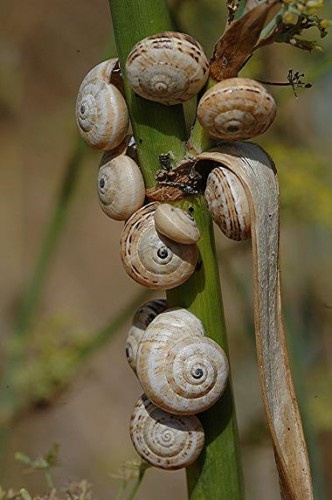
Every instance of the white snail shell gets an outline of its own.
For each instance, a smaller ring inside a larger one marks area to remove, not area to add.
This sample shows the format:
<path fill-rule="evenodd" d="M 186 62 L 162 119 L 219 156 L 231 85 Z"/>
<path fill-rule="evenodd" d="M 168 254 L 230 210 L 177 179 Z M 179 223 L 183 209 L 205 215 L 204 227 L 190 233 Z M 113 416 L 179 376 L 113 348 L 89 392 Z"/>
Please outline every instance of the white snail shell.
<path fill-rule="evenodd" d="M 142 97 L 167 105 L 173 105 L 186 101 L 198 93 L 208 79 L 209 67 L 208 61 L 200 44 L 188 35 L 174 32 L 165 32 L 146 38 L 135 45 L 129 55 L 126 64 L 126 71 L 129 82 L 135 92 Z"/>
<path fill-rule="evenodd" d="M 94 68 L 87 74 L 80 87 L 76 104 L 76 120 L 79 131 L 85 142 L 92 147 L 104 151 L 108 151 L 118 146 L 124 139 L 127 133 L 129 124 L 129 117 L 126 103 L 121 93 L 116 86 L 110 83 L 111 77 L 109 74 L 114 66 L 116 60 L 111 60 L 101 64 Z"/>
<path fill-rule="evenodd" d="M 155 405 L 170 413 L 182 415 L 194 414 L 204 411 L 213 405 L 221 396 L 226 386 L 229 368 L 225 353 L 218 344 L 211 339 L 203 336 L 201 329 L 196 326 L 194 320 L 188 321 L 188 311 L 181 309 L 164 312 L 157 316 L 147 328 L 138 348 L 136 363 L 137 376 L 146 395 Z"/>
<path fill-rule="evenodd" d="M 145 198 L 145 188 L 143 176 L 136 162 L 126 155 L 119 155 L 100 167 L 98 175 L 98 191 L 100 204 L 102 209 L 106 215 L 115 220 L 126 220 L 135 212 L 143 206 Z"/>
<path fill-rule="evenodd" d="M 159 468 L 170 470 L 174 470 L 187 467 L 193 463 L 198 457 L 204 446 L 204 431 L 202 425 L 197 417 L 193 415 L 188 416 L 172 415 L 153 405 L 144 394 L 135 405 L 131 419 L 130 428 L 130 435 L 133 443 L 136 450 L 142 458 L 152 465 Z"/>
<path fill-rule="evenodd" d="M 197 117 L 203 128 L 205 128 L 212 137 L 227 140 L 244 140 L 261 134 L 267 130 L 274 120 L 276 113 L 276 105 L 273 98 L 261 84 L 251 79 L 245 78 L 229 78 L 218 83 L 207 91 L 200 100 L 197 111 Z"/>
<path fill-rule="evenodd" d="M 243 186 L 236 175 L 226 168 L 222 167 L 217 167 L 212 170 L 208 177 L 206 187 L 204 194 L 210 212 L 214 221 L 228 238 L 235 240 L 245 240 L 250 238 L 250 217 L 248 200 Z"/>
<path fill-rule="evenodd" d="M 155 229 L 154 214 L 159 203 L 154 202 L 147 205 L 138 210 L 126 223 L 121 236 L 121 258 L 126 271 L 137 283 L 150 288 L 167 290 L 178 286 L 188 280 L 195 270 L 198 258 L 198 251 L 196 245 L 185 245 L 177 243 L 159 234 Z"/>
<path fill-rule="evenodd" d="M 161 234 L 176 242 L 184 244 L 192 244 L 198 242 L 200 238 L 199 230 L 195 221 L 188 213 L 181 209 L 166 203 L 163 203 L 157 207 L 154 218 L 157 231 Z"/>
<path fill-rule="evenodd" d="M 106 83 L 110 83 L 113 78 L 114 72 L 120 73 L 120 67 L 118 58 L 113 58 L 102 62 L 97 65 L 90 70 L 86 75 L 82 83 L 87 83 L 87 82 L 96 78 L 100 79 L 106 82 Z"/>
<path fill-rule="evenodd" d="M 125 349 L 127 359 L 129 364 L 136 374 L 136 357 L 139 344 L 147 327 L 157 315 L 164 311 L 167 307 L 167 303 L 166 300 L 160 299 L 158 300 L 152 300 L 145 303 L 137 310 L 134 316 L 131 328 L 130 328 L 127 339 Z"/>

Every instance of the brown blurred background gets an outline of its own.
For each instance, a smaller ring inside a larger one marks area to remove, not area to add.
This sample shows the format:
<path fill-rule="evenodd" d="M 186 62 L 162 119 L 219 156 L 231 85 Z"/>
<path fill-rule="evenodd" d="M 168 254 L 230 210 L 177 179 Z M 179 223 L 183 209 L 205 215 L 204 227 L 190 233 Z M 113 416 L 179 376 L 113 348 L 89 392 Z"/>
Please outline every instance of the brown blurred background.
<path fill-rule="evenodd" d="M 33 495 L 47 491 L 42 473 L 23 475 L 24 466 L 14 459 L 14 452 L 21 451 L 32 457 L 43 455 L 55 442 L 59 443 L 60 466 L 54 469 L 54 478 L 59 489 L 69 481 L 89 480 L 97 500 L 114 499 L 122 481 L 112 477 L 125 461 L 136 457 L 128 435 L 130 411 L 142 391 L 127 364 L 124 353 L 125 336 L 134 311 L 127 304 L 141 293 L 122 268 L 119 255 L 119 240 L 122 224 L 108 219 L 99 208 L 96 193 L 96 175 L 100 154 L 84 150 L 69 205 L 64 214 L 64 225 L 56 246 L 37 312 L 22 344 L 26 357 L 15 367 L 13 380 L 20 402 L 11 419 L 10 433 L 1 441 L 6 448 L 0 474 L 0 484 L 4 489 L 26 487 Z M 5 366 L 4 346 L 9 338 L 33 273 L 43 239 L 72 157 L 80 146 L 73 116 L 77 90 L 86 72 L 103 59 L 116 56 L 107 0 L 83 1 L 2 0 L 0 7 L 1 22 L 0 43 L 0 189 L 0 276 L 0 321 L 1 363 Z M 260 141 L 276 161 L 280 176 L 281 192 L 281 260 L 285 315 L 297 387 L 306 427 L 318 499 L 329 498 L 332 493 L 330 470 L 332 458 L 331 360 L 332 356 L 331 331 L 332 290 L 331 269 L 332 188 L 331 167 L 332 102 L 331 98 L 332 64 L 331 35 L 321 42 L 324 52 L 303 53 L 288 46 L 275 46 L 265 49 L 253 59 L 243 73 L 263 80 L 284 81 L 290 68 L 305 73 L 305 81 L 313 83 L 312 90 L 298 90 L 299 99 L 295 98 L 291 89 L 272 89 L 279 106 L 276 124 Z M 273 500 L 279 497 L 274 461 L 265 424 L 257 377 L 252 314 L 250 245 L 229 242 L 216 231 L 227 325 L 228 329 L 247 498 Z M 197 38 L 209 54 L 225 23 L 225 3 L 217 0 L 172 0 L 171 5 L 179 28 Z M 149 470 L 137 495 L 138 500 L 185 499 L 185 473 Z M 93 337 L 123 310 L 127 318 L 103 346 L 76 367 L 75 348 Z M 324 12 L 332 19 L 332 9 L 330 5 Z M 317 32 L 309 36 L 318 39 Z"/>

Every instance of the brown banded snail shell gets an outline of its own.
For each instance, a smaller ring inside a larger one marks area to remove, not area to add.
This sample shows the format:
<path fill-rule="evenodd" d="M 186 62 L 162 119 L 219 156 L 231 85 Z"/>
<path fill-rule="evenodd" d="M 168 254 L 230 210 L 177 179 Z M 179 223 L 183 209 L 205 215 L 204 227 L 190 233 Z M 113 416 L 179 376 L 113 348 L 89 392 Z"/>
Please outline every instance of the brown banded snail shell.
<path fill-rule="evenodd" d="M 157 207 L 154 218 L 157 231 L 161 234 L 176 242 L 184 244 L 192 244 L 198 242 L 200 237 L 199 230 L 195 221 L 188 213 L 181 209 L 166 203 L 162 203 Z"/>
<path fill-rule="evenodd" d="M 208 177 L 204 196 L 207 202 L 208 208 L 214 221 L 228 238 L 235 240 L 245 240 L 250 238 L 250 230 L 251 226 L 248 200 L 244 188 L 236 175 L 228 169 L 223 167 L 217 167 L 212 170 Z"/>
<path fill-rule="evenodd" d="M 120 91 L 117 87 L 110 82 L 111 78 L 107 79 L 107 75 L 114 65 L 106 61 L 89 72 L 83 81 L 79 89 L 76 105 L 76 119 L 78 128 L 81 135 L 85 142 L 90 146 L 99 150 L 108 151 L 117 147 L 124 139 L 127 133 L 129 124 L 129 117 L 126 103 Z"/>
<path fill-rule="evenodd" d="M 136 360 L 136 366 L 137 376 L 146 395 L 155 405 L 170 413 L 182 415 L 195 414 L 204 411 L 213 405 L 221 396 L 226 386 L 229 369 L 226 355 L 219 345 L 211 339 L 203 336 L 201 327 L 197 324 L 198 319 L 188 311 L 184 309 L 177 309 L 160 313 L 148 326 L 139 345 Z M 188 313 L 195 318 L 188 321 Z"/>
<path fill-rule="evenodd" d="M 129 364 L 136 374 L 136 357 L 139 343 L 147 327 L 157 315 L 164 311 L 167 307 L 167 303 L 166 300 L 160 299 L 158 300 L 152 300 L 145 303 L 137 310 L 134 316 L 132 324 L 128 334 L 125 350 L 127 359 Z"/>
<path fill-rule="evenodd" d="M 126 271 L 137 283 L 150 288 L 167 290 L 178 286 L 188 280 L 195 270 L 198 258 L 198 251 L 195 244 L 189 245 L 185 245 L 177 243 L 159 234 L 156 230 L 154 220 L 154 213 L 159 203 L 154 202 L 143 207 L 130 217 L 126 223 L 121 236 L 121 258 Z"/>
<path fill-rule="evenodd" d="M 165 32 L 148 37 L 137 43 L 130 52 L 126 64 L 126 71 L 129 82 L 135 92 L 146 99 L 158 102 L 167 105 L 172 105 L 181 103 L 196 95 L 204 85 L 207 80 L 209 72 L 208 61 L 200 44 L 188 35 L 175 32 Z"/>
<path fill-rule="evenodd" d="M 183 415 L 172 415 L 153 405 L 144 394 L 139 400 L 135 406 L 132 414 L 130 426 L 130 435 L 133 443 L 136 450 L 142 458 L 152 465 L 159 468 L 170 470 L 174 470 L 187 467 L 196 461 L 204 446 L 204 431 L 202 425 L 197 417 L 193 415 L 181 416 Z"/>
<path fill-rule="evenodd" d="M 260 83 L 248 78 L 230 78 L 217 83 L 204 94 L 199 103 L 197 111 L 197 116 L 200 123 L 212 137 L 227 140 L 244 140 L 264 133 L 272 123 L 276 115 L 276 105 L 274 99 Z"/>
<path fill-rule="evenodd" d="M 126 155 L 119 155 L 109 161 L 100 167 L 98 175 L 98 191 L 100 204 L 102 209 L 106 215 L 115 220 L 126 220 L 135 212 L 143 206 L 145 198 L 145 188 L 143 176 L 136 162 Z"/>

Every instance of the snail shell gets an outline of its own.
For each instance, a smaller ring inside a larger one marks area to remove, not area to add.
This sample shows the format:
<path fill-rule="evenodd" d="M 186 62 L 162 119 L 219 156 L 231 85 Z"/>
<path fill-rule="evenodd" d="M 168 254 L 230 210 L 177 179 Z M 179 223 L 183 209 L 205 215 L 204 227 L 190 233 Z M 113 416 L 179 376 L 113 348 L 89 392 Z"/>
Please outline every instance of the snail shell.
<path fill-rule="evenodd" d="M 273 98 L 261 84 L 253 80 L 246 78 L 231 78 L 219 82 L 205 93 L 200 101 L 197 111 L 197 117 L 203 128 L 205 128 L 212 137 L 227 140 L 244 140 L 261 134 L 267 130 L 274 120 L 276 113 L 276 105 Z"/>
<path fill-rule="evenodd" d="M 174 470 L 187 467 L 193 463 L 198 457 L 204 446 L 204 431 L 202 425 L 197 417 L 193 415 L 188 416 L 172 415 L 153 405 L 144 394 L 135 405 L 131 419 L 130 428 L 130 435 L 133 443 L 136 450 L 142 458 L 152 465 L 159 468 L 170 470 Z"/>
<path fill-rule="evenodd" d="M 135 92 L 142 97 L 167 105 L 179 104 L 189 99 L 198 93 L 208 79 L 209 67 L 208 61 L 200 44 L 188 35 L 174 32 L 164 32 L 144 39 L 135 45 L 129 55 L 126 64 L 126 71 L 129 82 Z"/>
<path fill-rule="evenodd" d="M 170 289 L 178 286 L 188 280 L 195 270 L 198 258 L 198 251 L 196 245 L 185 245 L 177 243 L 159 234 L 155 229 L 154 216 L 158 203 L 154 202 L 147 205 L 138 210 L 126 223 L 121 236 L 121 256 L 123 264 L 127 273 L 138 283 L 149 288 L 160 289 Z"/>
<path fill-rule="evenodd" d="M 119 60 L 118 58 L 113 58 L 102 62 L 97 65 L 90 70 L 85 77 L 82 83 L 83 84 L 96 78 L 100 79 L 108 83 L 112 83 L 118 79 L 121 81 L 121 74 Z"/>
<path fill-rule="evenodd" d="M 102 209 L 106 215 L 115 220 L 126 220 L 135 212 L 143 206 L 145 198 L 145 188 L 143 176 L 136 162 L 126 155 L 119 155 L 100 167 L 98 175 L 98 191 L 100 204 Z"/>
<path fill-rule="evenodd" d="M 197 327 L 197 318 L 188 321 L 188 311 L 181 309 L 164 312 L 157 316 L 147 328 L 138 348 L 136 363 L 137 376 L 146 395 L 155 405 L 170 413 L 182 415 L 195 414 L 204 411 L 214 404 L 221 396 L 226 386 L 229 370 L 226 355 L 219 345 L 211 339 L 203 336 L 201 328 Z"/>
<path fill-rule="evenodd" d="M 154 221 L 155 219 L 155 226 L 158 232 L 172 240 L 184 244 L 192 244 L 198 242 L 200 237 L 199 230 L 195 221 L 188 213 L 181 209 L 165 203 L 158 206 L 155 212 Z"/>
<path fill-rule="evenodd" d="M 248 200 L 243 186 L 237 176 L 229 170 L 223 167 L 217 167 L 209 174 L 204 195 L 210 212 L 214 221 L 228 238 L 235 240 L 245 240 L 250 238 L 250 217 Z"/>
<path fill-rule="evenodd" d="M 129 117 L 126 103 L 120 91 L 112 84 L 103 79 L 104 74 L 102 70 L 91 70 L 83 81 L 80 87 L 76 104 L 76 118 L 78 129 L 85 142 L 90 146 L 99 150 L 108 151 L 118 146 L 124 139 L 127 133 L 129 124 Z M 96 72 L 98 77 L 93 77 Z"/>
<path fill-rule="evenodd" d="M 136 374 L 136 357 L 139 343 L 147 327 L 157 315 L 164 311 L 167 307 L 167 303 L 166 300 L 160 299 L 146 302 L 137 310 L 133 319 L 132 325 L 129 331 L 125 348 L 126 356 L 129 364 Z"/>

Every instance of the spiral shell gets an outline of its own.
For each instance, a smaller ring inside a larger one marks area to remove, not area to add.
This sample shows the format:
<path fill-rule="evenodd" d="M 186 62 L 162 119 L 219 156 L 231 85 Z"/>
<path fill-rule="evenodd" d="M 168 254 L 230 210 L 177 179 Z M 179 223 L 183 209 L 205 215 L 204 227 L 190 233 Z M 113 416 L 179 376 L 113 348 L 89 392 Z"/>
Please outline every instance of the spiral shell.
<path fill-rule="evenodd" d="M 80 87 L 76 104 L 76 120 L 79 131 L 85 142 L 92 147 L 100 150 L 107 151 L 117 147 L 124 139 L 127 133 L 129 124 L 129 117 L 126 103 L 121 93 L 116 86 L 109 82 L 105 81 L 105 67 L 91 70 L 83 81 Z"/>
<path fill-rule="evenodd" d="M 129 331 L 125 348 L 126 356 L 129 364 L 136 374 L 136 358 L 138 347 L 147 327 L 157 315 L 164 311 L 167 307 L 167 303 L 166 300 L 160 299 L 146 302 L 137 310 L 133 319 L 132 325 Z"/>
<path fill-rule="evenodd" d="M 121 74 L 119 60 L 118 58 L 113 58 L 102 62 L 97 65 L 90 70 L 86 75 L 82 83 L 83 84 L 96 78 L 102 80 L 106 83 L 113 83 L 114 80 L 121 79 Z"/>
<path fill-rule="evenodd" d="M 159 289 L 170 289 L 178 286 L 186 281 L 193 273 L 197 264 L 198 252 L 196 245 L 183 245 L 170 240 L 163 236 L 158 234 L 155 228 L 154 213 L 159 203 L 150 203 L 139 210 L 128 219 L 121 235 L 121 258 L 126 271 L 137 283 L 150 288 Z"/>
<path fill-rule="evenodd" d="M 164 312 L 157 316 L 147 328 L 138 348 L 136 363 L 137 375 L 143 389 L 149 399 L 157 406 L 168 412 L 181 415 L 194 414 L 204 411 L 214 404 L 221 396 L 226 386 L 228 374 L 228 362 L 225 354 L 218 344 L 211 339 L 203 336 L 200 329 L 194 327 L 193 319 L 188 323 L 188 311 L 181 309 Z"/>
<path fill-rule="evenodd" d="M 129 82 L 135 92 L 142 97 L 167 105 L 179 104 L 189 99 L 198 93 L 207 80 L 209 72 L 208 61 L 200 44 L 188 35 L 174 32 L 165 32 L 146 38 L 135 45 L 129 55 L 126 64 L 126 71 Z"/>
<path fill-rule="evenodd" d="M 176 242 L 184 244 L 192 244 L 198 242 L 200 237 L 199 230 L 195 221 L 188 213 L 181 209 L 166 203 L 157 206 L 154 218 L 157 231 L 161 234 Z"/>
<path fill-rule="evenodd" d="M 223 167 L 217 167 L 209 174 L 204 194 L 210 212 L 214 221 L 228 238 L 235 240 L 245 240 L 250 238 L 250 217 L 248 200 L 244 188 L 236 175 L 229 170 Z"/>
<path fill-rule="evenodd" d="M 259 82 L 246 78 L 231 78 L 222 81 L 214 86 L 205 93 L 200 101 L 197 111 L 198 120 L 211 136 L 217 138 L 227 140 L 244 140 L 264 133 L 273 122 L 276 115 L 276 105 L 273 98 Z"/>
<path fill-rule="evenodd" d="M 133 443 L 136 450 L 142 458 L 152 465 L 159 468 L 170 470 L 174 470 L 187 467 L 193 463 L 198 457 L 204 446 L 204 431 L 202 425 L 197 417 L 193 415 L 186 416 L 172 415 L 166 412 L 152 404 L 144 394 L 135 405 L 131 419 L 130 428 L 130 435 Z"/>
<path fill-rule="evenodd" d="M 100 167 L 98 175 L 98 191 L 100 204 L 102 209 L 106 215 L 115 220 L 126 220 L 135 212 L 143 206 L 145 198 L 145 188 L 143 176 L 137 164 L 129 157 L 125 155 L 119 155 Z"/>

